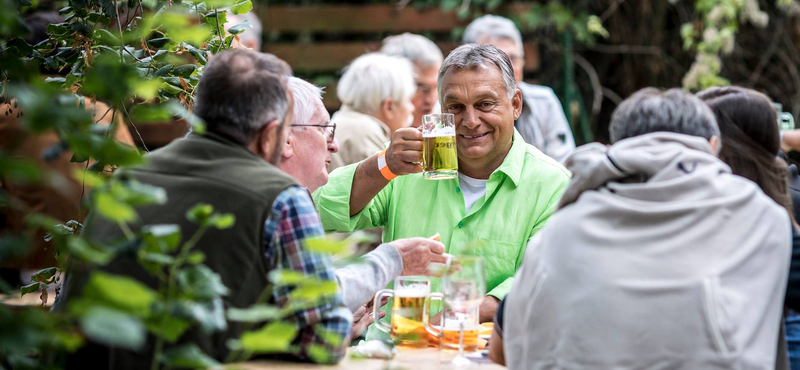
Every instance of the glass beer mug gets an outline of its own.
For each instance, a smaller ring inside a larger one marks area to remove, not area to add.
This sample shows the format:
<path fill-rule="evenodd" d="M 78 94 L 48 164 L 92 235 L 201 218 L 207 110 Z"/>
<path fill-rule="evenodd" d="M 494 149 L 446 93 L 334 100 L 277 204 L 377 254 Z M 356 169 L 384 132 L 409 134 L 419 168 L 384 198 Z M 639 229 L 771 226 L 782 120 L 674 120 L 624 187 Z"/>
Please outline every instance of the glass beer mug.
<path fill-rule="evenodd" d="M 422 120 L 423 148 L 423 178 L 436 180 L 443 179 L 452 179 L 457 177 L 458 173 L 458 163 L 456 144 L 456 137 L 454 119 L 454 115 L 449 113 L 423 115 Z"/>
<path fill-rule="evenodd" d="M 430 292 L 430 282 L 427 278 L 402 276 L 395 279 L 393 290 L 385 289 L 379 291 L 374 295 L 374 317 L 378 319 L 381 299 L 385 296 L 393 297 L 393 301 L 390 319 L 391 323 L 391 328 L 380 320 L 376 320 L 375 324 L 378 329 L 391 335 L 392 339 L 400 346 L 423 348 L 428 345 L 427 334 L 423 322 L 423 306 L 426 298 Z"/>

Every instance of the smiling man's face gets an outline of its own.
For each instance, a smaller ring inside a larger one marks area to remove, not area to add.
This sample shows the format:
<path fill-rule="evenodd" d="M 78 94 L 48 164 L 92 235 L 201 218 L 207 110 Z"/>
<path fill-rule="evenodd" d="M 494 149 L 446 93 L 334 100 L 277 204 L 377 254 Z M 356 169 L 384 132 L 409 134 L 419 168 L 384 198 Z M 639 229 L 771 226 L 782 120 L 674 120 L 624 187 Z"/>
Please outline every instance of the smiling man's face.
<path fill-rule="evenodd" d="M 442 112 L 454 114 L 457 136 L 456 140 L 460 171 L 469 176 L 490 173 L 500 165 L 511 147 L 514 129 L 514 120 L 518 117 L 522 107 L 521 96 L 518 89 L 510 100 L 499 68 L 493 66 L 480 66 L 469 69 L 449 69 L 442 78 Z"/>

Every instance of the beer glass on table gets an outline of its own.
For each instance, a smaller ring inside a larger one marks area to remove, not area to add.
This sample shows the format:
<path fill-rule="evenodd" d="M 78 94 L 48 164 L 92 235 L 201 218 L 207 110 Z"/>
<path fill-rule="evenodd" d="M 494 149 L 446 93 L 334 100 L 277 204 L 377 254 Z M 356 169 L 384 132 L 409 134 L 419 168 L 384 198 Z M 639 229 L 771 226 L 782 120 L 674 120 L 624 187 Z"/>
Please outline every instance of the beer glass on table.
<path fill-rule="evenodd" d="M 376 328 L 389 334 L 396 343 L 401 346 L 420 348 L 428 347 L 427 334 L 423 322 L 423 307 L 425 299 L 430 292 L 430 282 L 427 278 L 402 276 L 395 279 L 393 290 L 385 289 L 378 291 L 374 298 L 374 317 L 379 317 L 380 302 L 384 296 L 393 297 L 392 309 L 390 318 L 391 322 L 391 328 L 379 320 L 375 321 Z"/>
<path fill-rule="evenodd" d="M 456 145 L 455 141 L 456 139 L 454 119 L 454 115 L 449 113 L 424 115 L 422 119 L 423 149 L 423 178 L 436 180 L 443 179 L 452 179 L 457 177 L 458 173 L 458 162 Z"/>
<path fill-rule="evenodd" d="M 464 351 L 473 352 L 478 350 L 478 334 L 480 330 L 479 313 L 479 308 L 486 292 L 486 286 L 484 264 L 482 258 L 469 256 L 459 256 L 448 262 L 448 269 L 442 279 L 442 293 L 435 293 L 429 294 L 424 303 L 423 317 L 426 330 L 432 334 L 440 338 L 440 348 L 449 349 L 458 349 L 458 354 L 450 363 L 457 365 L 467 365 L 472 363 L 464 355 Z M 431 300 L 442 300 L 444 304 L 441 329 L 439 330 L 430 326 L 428 321 Z"/>

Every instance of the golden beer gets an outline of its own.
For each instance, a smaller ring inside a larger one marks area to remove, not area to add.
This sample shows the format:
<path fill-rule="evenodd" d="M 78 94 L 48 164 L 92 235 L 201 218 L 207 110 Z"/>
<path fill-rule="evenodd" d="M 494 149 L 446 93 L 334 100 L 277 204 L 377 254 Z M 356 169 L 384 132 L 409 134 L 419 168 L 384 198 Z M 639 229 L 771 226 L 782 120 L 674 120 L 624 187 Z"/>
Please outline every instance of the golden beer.
<path fill-rule="evenodd" d="M 423 177 L 426 179 L 451 179 L 457 177 L 458 167 L 458 162 L 456 145 L 454 131 L 452 135 L 442 135 L 438 136 L 428 135 L 423 135 Z"/>
<path fill-rule="evenodd" d="M 440 345 L 442 348 L 453 349 L 458 349 L 460 333 L 459 328 L 457 327 L 445 327 L 442 331 L 442 335 Z M 478 338 L 480 327 L 465 327 L 463 331 L 463 347 L 465 352 L 473 352 L 478 350 Z"/>
<path fill-rule="evenodd" d="M 418 296 L 402 296 L 396 294 L 393 300 L 391 323 L 392 323 L 391 335 L 397 344 L 403 346 L 423 348 L 427 346 L 427 338 L 426 331 L 423 324 L 423 307 L 425 298 L 425 294 Z M 405 292 L 397 292 L 401 294 Z"/>

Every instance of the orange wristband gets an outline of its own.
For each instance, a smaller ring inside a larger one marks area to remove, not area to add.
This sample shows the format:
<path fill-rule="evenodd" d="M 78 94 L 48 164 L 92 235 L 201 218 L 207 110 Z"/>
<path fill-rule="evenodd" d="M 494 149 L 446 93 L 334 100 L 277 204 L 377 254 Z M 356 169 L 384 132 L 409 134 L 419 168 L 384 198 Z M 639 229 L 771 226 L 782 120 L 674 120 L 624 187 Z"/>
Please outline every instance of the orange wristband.
<path fill-rule="evenodd" d="M 387 180 L 390 181 L 398 176 L 391 172 L 386 161 L 385 154 L 386 150 L 384 149 L 380 154 L 378 158 L 378 168 L 383 177 Z"/>

